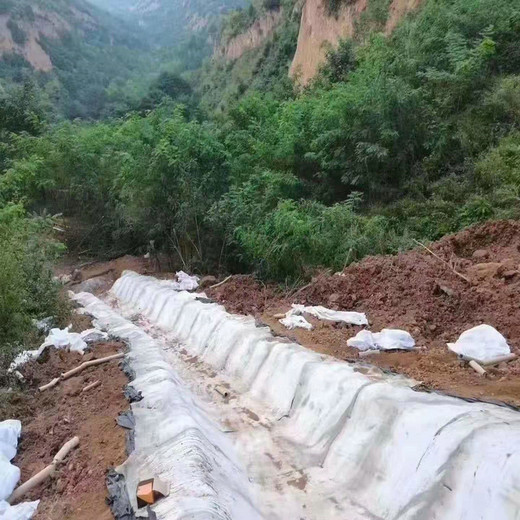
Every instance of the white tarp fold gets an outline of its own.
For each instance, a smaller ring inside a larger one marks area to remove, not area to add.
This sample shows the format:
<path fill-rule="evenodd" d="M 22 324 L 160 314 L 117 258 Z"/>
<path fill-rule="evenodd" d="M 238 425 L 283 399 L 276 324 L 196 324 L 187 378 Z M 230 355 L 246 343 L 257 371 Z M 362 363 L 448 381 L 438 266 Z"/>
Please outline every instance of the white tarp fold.
<path fill-rule="evenodd" d="M 493 359 L 510 354 L 511 352 L 509 345 L 503 335 L 490 325 L 482 324 L 466 331 L 462 333 L 456 343 L 448 343 L 448 348 L 452 351 L 459 355 L 476 360 L 478 362 L 484 363 Z"/>
<path fill-rule="evenodd" d="M 176 272 L 176 280 L 164 280 L 163 283 L 176 291 L 193 291 L 197 289 L 199 285 L 199 277 L 189 275 L 183 271 Z"/>
<path fill-rule="evenodd" d="M 4 501 L 0 501 L 0 520 L 30 520 L 34 515 L 38 507 L 40 501 L 38 499 L 37 501 L 21 503 L 13 506 Z"/>
<path fill-rule="evenodd" d="M 366 314 L 362 313 L 346 311 L 337 311 L 326 308 L 322 306 L 306 306 L 298 304 L 292 304 L 292 309 L 287 313 L 287 317 L 294 315 L 308 314 L 315 317 L 320 320 L 336 322 L 342 322 L 351 325 L 364 326 L 368 325 Z"/>
<path fill-rule="evenodd" d="M 17 420 L 6 420 L 0 423 L 0 520 L 29 520 L 34 514 L 38 506 L 39 501 L 27 503 L 22 503 L 15 506 L 11 506 L 5 501 L 12 493 L 20 479 L 20 470 L 10 462 L 15 456 L 17 451 L 18 439 L 21 433 L 21 423 Z"/>
<path fill-rule="evenodd" d="M 397 329 L 384 329 L 378 333 L 373 333 L 367 330 L 360 331 L 355 337 L 351 338 L 347 341 L 347 345 L 358 349 L 362 351 L 371 350 L 412 350 L 415 346 L 415 341 L 411 335 L 406 331 Z"/>
<path fill-rule="evenodd" d="M 296 328 L 302 328 L 308 330 L 312 330 L 313 326 L 302 316 L 298 315 L 290 315 L 278 321 L 288 329 L 292 330 Z"/>
<path fill-rule="evenodd" d="M 55 328 L 50 331 L 44 342 L 39 348 L 40 349 L 24 351 L 17 355 L 9 368 L 10 373 L 29 361 L 34 359 L 38 359 L 47 347 L 52 346 L 58 349 L 67 349 L 73 352 L 77 352 L 83 355 L 88 346 L 82 335 L 86 332 L 92 333 L 94 328 L 81 334 L 69 332 L 71 326 L 64 329 Z M 97 331 L 104 337 L 104 333 Z"/>

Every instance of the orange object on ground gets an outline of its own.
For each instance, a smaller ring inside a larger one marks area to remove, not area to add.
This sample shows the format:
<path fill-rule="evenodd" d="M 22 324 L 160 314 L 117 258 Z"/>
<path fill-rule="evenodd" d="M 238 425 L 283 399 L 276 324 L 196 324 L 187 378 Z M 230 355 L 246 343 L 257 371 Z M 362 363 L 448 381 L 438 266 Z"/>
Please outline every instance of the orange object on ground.
<path fill-rule="evenodd" d="M 147 479 L 140 482 L 137 487 L 137 503 L 139 508 L 154 504 L 159 499 L 169 495 L 169 484 L 157 478 L 150 478 L 152 479 Z"/>

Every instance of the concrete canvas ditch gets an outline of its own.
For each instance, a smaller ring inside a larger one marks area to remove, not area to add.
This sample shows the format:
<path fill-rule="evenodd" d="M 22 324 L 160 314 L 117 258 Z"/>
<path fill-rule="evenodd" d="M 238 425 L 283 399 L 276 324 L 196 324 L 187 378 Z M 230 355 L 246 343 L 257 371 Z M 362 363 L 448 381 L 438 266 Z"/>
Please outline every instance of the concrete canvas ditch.
<path fill-rule="evenodd" d="M 125 486 L 137 517 L 154 515 L 159 519 L 202 518 L 227 519 L 418 519 L 518 519 L 520 514 L 520 415 L 508 407 L 413 391 L 414 382 L 404 377 L 386 374 L 367 365 L 352 365 L 320 355 L 272 334 L 268 327 L 258 327 L 253 318 L 230 315 L 221 305 L 198 300 L 195 294 L 174 291 L 168 283 L 127 271 L 102 300 L 86 292 L 73 296 L 106 332 L 126 342 L 128 349 L 126 359 L 135 376 L 130 385 L 144 397 L 131 405 L 135 425 L 134 436 L 135 446 L 128 460 L 116 470 L 125 477 Z M 137 509 L 135 490 L 139 480 L 155 475 L 170 483 L 170 495 L 148 509 Z M 230 391 L 226 398 L 217 390 L 222 386 Z"/>

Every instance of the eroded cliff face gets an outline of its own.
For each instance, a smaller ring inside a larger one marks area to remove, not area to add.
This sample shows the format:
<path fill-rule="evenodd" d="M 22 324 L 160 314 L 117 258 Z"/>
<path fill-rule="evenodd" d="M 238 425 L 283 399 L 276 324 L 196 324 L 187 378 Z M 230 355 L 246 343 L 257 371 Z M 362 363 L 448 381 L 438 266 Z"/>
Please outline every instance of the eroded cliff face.
<path fill-rule="evenodd" d="M 350 4 L 340 9 L 336 16 L 332 16 L 328 13 L 326 0 L 306 0 L 303 9 L 296 53 L 290 69 L 290 76 L 303 85 L 307 84 L 311 80 L 318 70 L 320 65 L 324 60 L 329 46 L 336 46 L 340 39 L 350 38 L 354 36 L 355 22 L 366 8 L 367 0 L 355 0 Z"/>
<path fill-rule="evenodd" d="M 327 50 L 331 47 L 335 47 L 341 39 L 351 38 L 355 35 L 356 23 L 367 8 L 370 0 L 354 0 L 343 6 L 335 16 L 329 14 L 327 7 L 326 0 L 306 0 L 303 8 L 297 48 L 290 70 L 290 76 L 302 85 L 306 85 L 314 76 L 325 59 Z M 405 14 L 419 5 L 420 0 L 393 0 L 390 6 L 388 19 L 385 29 L 385 33 L 390 33 Z"/>
<path fill-rule="evenodd" d="M 9 14 L 0 15 L 0 59 L 7 54 L 17 54 L 22 56 L 34 69 L 39 71 L 48 72 L 54 68 L 50 57 L 44 49 L 41 43 L 42 37 L 53 39 L 59 39 L 71 31 L 71 26 L 67 21 L 56 13 L 42 10 L 43 9 L 33 8 L 34 17 L 31 21 L 18 19 L 14 22 L 24 36 L 24 42 L 17 41 L 12 32 L 9 22 L 10 18 Z M 76 11 L 83 17 L 80 21 L 90 24 L 94 23 L 87 14 Z"/>
<path fill-rule="evenodd" d="M 236 36 L 224 45 L 217 48 L 217 55 L 232 60 L 240 58 L 245 52 L 259 47 L 273 32 L 281 20 L 282 14 L 282 10 L 271 10 L 259 19 L 255 21 L 253 25 L 245 32 Z"/>

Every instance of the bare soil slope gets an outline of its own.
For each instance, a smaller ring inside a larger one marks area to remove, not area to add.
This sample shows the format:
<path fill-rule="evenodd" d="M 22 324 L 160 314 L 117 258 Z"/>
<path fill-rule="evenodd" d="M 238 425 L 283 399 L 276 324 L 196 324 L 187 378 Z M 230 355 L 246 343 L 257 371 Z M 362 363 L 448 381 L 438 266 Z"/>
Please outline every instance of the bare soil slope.
<path fill-rule="evenodd" d="M 105 499 L 107 495 L 105 477 L 109 468 L 119 465 L 126 459 L 124 430 L 116 425 L 116 417 L 129 406 L 123 395 L 123 388 L 127 381 L 116 360 L 93 367 L 49 390 L 39 394 L 37 388 L 87 359 L 107 356 L 121 351 L 123 345 L 117 342 L 97 343 L 92 353 L 84 355 L 51 349 L 47 359 L 27 363 L 21 370 L 28 381 L 24 391 L 7 394 L 0 407 L 0 420 L 16 417 L 22 421 L 22 434 L 17 455 L 13 462 L 21 469 L 21 482 L 25 481 L 49 464 L 62 445 L 76 435 L 80 438 L 80 446 L 71 452 L 55 478 L 48 480 L 30 492 L 24 499 L 29 500 L 42 499 L 34 520 L 100 520 L 113 518 Z M 87 392 L 81 392 L 84 387 L 97 380 L 101 381 L 101 385 Z"/>
<path fill-rule="evenodd" d="M 346 340 L 356 334 L 359 328 L 345 328 L 318 322 L 314 331 L 287 331 L 272 314 L 288 311 L 291 303 L 326 306 L 333 309 L 366 312 L 373 332 L 385 328 L 402 328 L 409 331 L 423 351 L 410 353 L 385 353 L 370 357 L 370 363 L 403 373 L 424 383 L 427 387 L 466 397 L 494 400 L 520 405 L 520 360 L 501 366 L 487 378 L 481 378 L 447 350 L 446 343 L 455 341 L 462 332 L 481 323 L 492 325 L 505 336 L 514 352 L 520 353 L 520 221 L 501 221 L 483 224 L 445 238 L 431 246 L 431 250 L 451 265 L 470 281 L 464 281 L 440 260 L 421 248 L 395 256 L 370 257 L 350 266 L 340 275 L 320 274 L 305 289 L 290 296 L 278 294 L 275 287 L 265 287 L 250 277 L 236 277 L 219 288 L 207 291 L 210 297 L 222 303 L 232 312 L 251 313 L 259 317 L 278 333 L 291 337 L 310 348 L 342 359 L 356 360 L 359 352 L 346 346 Z"/>

